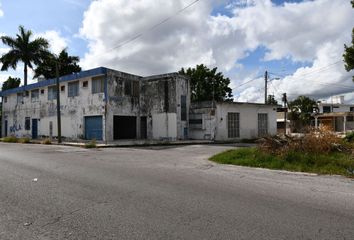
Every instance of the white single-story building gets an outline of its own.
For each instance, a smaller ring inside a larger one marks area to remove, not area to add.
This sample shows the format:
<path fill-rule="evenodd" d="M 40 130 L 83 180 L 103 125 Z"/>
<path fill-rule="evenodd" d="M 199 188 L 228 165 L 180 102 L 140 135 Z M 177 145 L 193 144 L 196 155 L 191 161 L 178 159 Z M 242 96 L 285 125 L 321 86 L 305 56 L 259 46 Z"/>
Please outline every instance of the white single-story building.
<path fill-rule="evenodd" d="M 204 139 L 220 141 L 225 141 L 247 139 L 252 139 L 267 135 L 277 135 L 277 105 L 270 105 L 254 103 L 230 102 L 215 102 L 209 101 L 205 102 L 192 103 L 191 105 L 189 117 L 189 135 L 191 139 Z"/>

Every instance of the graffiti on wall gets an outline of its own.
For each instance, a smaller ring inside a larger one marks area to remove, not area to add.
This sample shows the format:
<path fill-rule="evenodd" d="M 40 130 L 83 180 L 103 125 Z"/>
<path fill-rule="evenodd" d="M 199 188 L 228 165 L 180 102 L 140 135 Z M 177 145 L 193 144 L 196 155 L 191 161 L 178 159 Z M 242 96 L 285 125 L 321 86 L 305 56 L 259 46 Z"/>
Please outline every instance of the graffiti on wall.
<path fill-rule="evenodd" d="M 14 133 L 18 131 L 22 130 L 21 125 L 17 123 L 17 122 L 15 119 L 13 125 L 9 127 L 11 133 Z"/>

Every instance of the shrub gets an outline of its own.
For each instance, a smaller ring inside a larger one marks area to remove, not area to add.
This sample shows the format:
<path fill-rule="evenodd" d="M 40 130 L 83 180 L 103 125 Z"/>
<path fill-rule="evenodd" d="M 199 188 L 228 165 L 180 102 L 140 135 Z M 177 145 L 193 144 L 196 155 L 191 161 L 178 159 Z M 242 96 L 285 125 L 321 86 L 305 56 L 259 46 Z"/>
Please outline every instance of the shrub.
<path fill-rule="evenodd" d="M 47 138 L 48 139 L 44 139 L 42 142 L 42 144 L 48 145 L 52 144 L 51 140 Z"/>
<path fill-rule="evenodd" d="M 96 144 L 96 140 L 94 139 L 89 142 L 85 143 L 85 148 L 96 148 L 97 147 Z"/>
<path fill-rule="evenodd" d="M 18 138 L 13 136 L 8 136 L 10 137 L 6 137 L 2 138 L 3 143 L 4 142 L 11 143 L 17 143 L 18 142 Z"/>
<path fill-rule="evenodd" d="M 348 133 L 347 133 L 344 139 L 345 141 L 350 142 L 354 142 L 354 132 L 350 132 Z"/>
<path fill-rule="evenodd" d="M 349 150 L 342 140 L 329 129 L 325 127 L 323 127 L 316 129 L 313 128 L 308 131 L 310 132 L 301 137 L 292 137 L 286 136 L 282 137 L 265 137 L 260 140 L 259 148 L 264 152 L 279 155 L 285 155 L 290 152 L 297 152 L 312 153 L 317 154 L 328 153 L 338 151 L 344 151 Z"/>
<path fill-rule="evenodd" d="M 32 142 L 30 140 L 30 138 L 26 137 L 25 138 L 21 138 L 17 141 L 20 143 L 24 143 L 23 144 Z"/>

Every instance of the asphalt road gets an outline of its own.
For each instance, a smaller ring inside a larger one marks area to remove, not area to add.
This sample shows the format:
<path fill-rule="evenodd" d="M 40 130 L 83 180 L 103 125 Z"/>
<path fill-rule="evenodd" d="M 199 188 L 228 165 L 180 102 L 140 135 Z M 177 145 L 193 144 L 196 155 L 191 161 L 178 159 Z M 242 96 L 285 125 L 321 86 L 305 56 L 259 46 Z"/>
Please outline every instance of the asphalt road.
<path fill-rule="evenodd" d="M 206 160 L 211 155 L 231 147 L 226 146 L 185 146 L 158 148 L 125 148 L 94 150 L 58 146 L 9 144 L 0 143 L 0 239 L 138 239 L 331 239 L 354 239 L 354 180 L 336 176 L 318 176 L 214 164 Z"/>

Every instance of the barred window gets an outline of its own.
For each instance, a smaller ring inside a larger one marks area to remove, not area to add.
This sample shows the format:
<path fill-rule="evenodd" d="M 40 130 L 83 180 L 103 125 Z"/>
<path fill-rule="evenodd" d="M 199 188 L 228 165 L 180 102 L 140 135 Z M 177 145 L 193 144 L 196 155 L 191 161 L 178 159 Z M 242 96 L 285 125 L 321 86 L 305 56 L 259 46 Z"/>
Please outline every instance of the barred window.
<path fill-rule="evenodd" d="M 229 112 L 227 116 L 227 120 L 228 134 L 228 138 L 239 138 L 240 136 L 240 114 L 238 113 Z"/>
<path fill-rule="evenodd" d="M 259 137 L 264 136 L 268 134 L 268 114 L 266 113 L 259 113 L 258 116 L 258 133 Z"/>
<path fill-rule="evenodd" d="M 140 88 L 139 83 L 138 81 L 137 81 L 133 81 L 133 97 L 139 97 L 140 91 L 139 86 Z"/>
<path fill-rule="evenodd" d="M 68 97 L 74 97 L 79 95 L 79 81 L 74 81 L 76 82 L 69 82 L 68 85 Z"/>
<path fill-rule="evenodd" d="M 23 93 L 17 93 L 17 104 L 22 104 L 23 102 Z"/>
<path fill-rule="evenodd" d="M 26 117 L 25 120 L 25 130 L 30 130 L 30 117 Z"/>
<path fill-rule="evenodd" d="M 31 101 L 33 102 L 38 101 L 39 97 L 39 91 L 37 88 L 36 90 L 32 90 L 31 93 Z"/>
<path fill-rule="evenodd" d="M 187 99 L 185 95 L 182 95 L 181 98 L 181 119 L 182 121 L 186 121 L 187 119 Z"/>
<path fill-rule="evenodd" d="M 92 78 L 92 94 L 99 93 L 103 93 L 104 91 L 105 79 L 102 77 L 95 77 L 97 78 Z"/>
<path fill-rule="evenodd" d="M 124 83 L 124 90 L 125 96 L 131 96 L 132 94 L 132 82 L 129 80 L 125 80 Z"/>
<path fill-rule="evenodd" d="M 48 87 L 48 100 L 53 100 L 57 99 L 57 90 L 56 86 L 50 86 L 52 87 Z"/>

